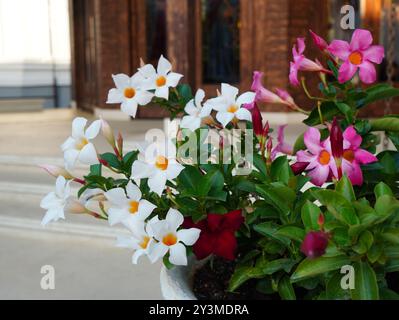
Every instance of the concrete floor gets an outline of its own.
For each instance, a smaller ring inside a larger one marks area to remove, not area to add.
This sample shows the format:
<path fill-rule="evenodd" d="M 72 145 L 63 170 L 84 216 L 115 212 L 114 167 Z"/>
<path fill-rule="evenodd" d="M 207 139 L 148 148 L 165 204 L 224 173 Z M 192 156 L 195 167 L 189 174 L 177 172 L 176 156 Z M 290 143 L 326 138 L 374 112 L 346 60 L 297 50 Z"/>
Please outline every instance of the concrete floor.
<path fill-rule="evenodd" d="M 0 295 L 1 299 L 161 299 L 159 283 L 160 263 L 153 265 L 149 264 L 144 256 L 139 265 L 133 266 L 130 261 L 131 257 L 129 250 L 116 248 L 114 237 L 119 229 L 109 228 L 106 222 L 95 221 L 89 217 L 75 216 L 67 216 L 67 220 L 51 225 L 45 229 L 40 228 L 40 222 L 44 212 L 39 206 L 40 200 L 45 194 L 53 189 L 54 179 L 43 172 L 36 165 L 45 163 L 62 164 L 62 156 L 60 146 L 71 133 L 71 121 L 75 114 L 69 110 L 55 110 L 36 113 L 10 114 L 0 114 Z M 129 146 L 143 139 L 146 130 L 153 128 L 163 128 L 163 121 L 138 121 L 109 122 L 114 128 L 120 130 Z M 42 290 L 40 286 L 41 275 L 40 270 L 43 265 L 52 265 L 55 269 L 55 290 Z M 300 124 L 295 124 L 287 128 L 287 140 L 293 143 L 297 134 L 303 132 L 304 126 Z M 100 137 L 95 144 L 102 153 L 110 149 Z"/>

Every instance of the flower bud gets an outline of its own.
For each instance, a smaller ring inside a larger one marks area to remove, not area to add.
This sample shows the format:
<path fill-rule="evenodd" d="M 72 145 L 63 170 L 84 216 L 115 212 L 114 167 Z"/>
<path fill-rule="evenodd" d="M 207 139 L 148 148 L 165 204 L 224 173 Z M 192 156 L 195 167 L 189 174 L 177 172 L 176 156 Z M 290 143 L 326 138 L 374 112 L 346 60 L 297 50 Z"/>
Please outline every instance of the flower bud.
<path fill-rule="evenodd" d="M 328 46 L 328 43 L 322 38 L 311 30 L 309 30 L 310 33 L 312 37 L 313 41 L 318 48 L 322 51 L 326 50 Z"/>
<path fill-rule="evenodd" d="M 108 123 L 108 122 L 103 119 L 101 119 L 101 130 L 103 135 L 109 144 L 115 149 L 116 145 L 115 143 L 115 139 L 113 131 L 111 127 Z"/>
<path fill-rule="evenodd" d="M 253 127 L 254 132 L 256 136 L 260 139 L 260 138 L 262 135 L 263 130 L 262 117 L 261 113 L 255 101 L 251 110 Z"/>
<path fill-rule="evenodd" d="M 43 169 L 49 173 L 51 175 L 55 177 L 63 176 L 65 179 L 70 180 L 74 178 L 70 173 L 63 168 L 57 166 L 49 165 L 40 165 L 39 167 Z"/>
<path fill-rule="evenodd" d="M 328 243 L 329 238 L 328 234 L 322 231 L 312 231 L 307 234 L 304 239 L 301 245 L 301 252 L 304 253 L 307 257 L 312 259 L 315 258 L 319 257 L 325 254 Z"/>
<path fill-rule="evenodd" d="M 294 175 L 298 175 L 305 171 L 306 167 L 310 164 L 307 162 L 297 162 L 291 165 L 292 172 L 293 170 Z"/>
<path fill-rule="evenodd" d="M 340 128 L 336 118 L 334 118 L 330 131 L 330 138 L 331 142 L 332 154 L 335 159 L 339 159 L 342 158 L 343 154 L 343 136 L 341 128 Z"/>
<path fill-rule="evenodd" d="M 320 228 L 322 231 L 324 226 L 325 220 L 324 216 L 321 212 L 318 218 L 318 221 L 317 222 L 320 227 Z"/>

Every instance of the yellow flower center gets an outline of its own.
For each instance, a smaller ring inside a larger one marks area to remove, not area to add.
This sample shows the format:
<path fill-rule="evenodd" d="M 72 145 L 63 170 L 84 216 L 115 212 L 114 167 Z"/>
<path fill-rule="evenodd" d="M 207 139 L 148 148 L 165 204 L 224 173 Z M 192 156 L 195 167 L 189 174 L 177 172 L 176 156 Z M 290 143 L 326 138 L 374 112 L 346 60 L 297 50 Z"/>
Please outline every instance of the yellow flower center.
<path fill-rule="evenodd" d="M 169 233 L 163 237 L 162 241 L 165 245 L 170 246 L 175 245 L 177 242 L 177 238 L 174 233 Z"/>
<path fill-rule="evenodd" d="M 319 163 L 323 165 L 327 165 L 330 161 L 330 153 L 325 150 L 323 150 L 319 155 Z"/>
<path fill-rule="evenodd" d="M 168 162 L 169 162 L 167 158 L 163 156 L 157 156 L 155 164 L 156 167 L 161 170 L 164 171 L 166 170 L 168 166 Z"/>
<path fill-rule="evenodd" d="M 163 76 L 159 76 L 156 80 L 156 85 L 159 87 L 161 87 L 165 85 L 166 83 L 166 78 Z"/>
<path fill-rule="evenodd" d="M 359 65 L 361 64 L 363 60 L 363 56 L 360 52 L 356 51 L 356 52 L 351 53 L 349 57 L 349 61 L 354 65 Z"/>
<path fill-rule="evenodd" d="M 132 214 L 136 214 L 138 212 L 139 202 L 135 201 L 130 201 L 129 206 L 129 212 Z"/>
<path fill-rule="evenodd" d="M 227 109 L 227 111 L 231 113 L 235 113 L 238 109 L 238 106 L 234 104 L 230 105 Z"/>
<path fill-rule="evenodd" d="M 143 241 L 139 243 L 139 245 L 142 249 L 146 249 L 150 240 L 150 237 L 146 236 L 144 236 L 142 240 Z"/>
<path fill-rule="evenodd" d="M 134 88 L 130 87 L 124 89 L 124 96 L 129 99 L 133 98 L 136 94 L 136 90 Z"/>
<path fill-rule="evenodd" d="M 81 150 L 90 142 L 85 138 L 81 138 L 76 144 L 75 147 L 76 145 L 76 149 L 80 151 Z"/>
<path fill-rule="evenodd" d="M 353 162 L 354 158 L 355 160 L 355 155 L 353 151 L 348 149 L 343 152 L 343 158 L 350 162 Z"/>

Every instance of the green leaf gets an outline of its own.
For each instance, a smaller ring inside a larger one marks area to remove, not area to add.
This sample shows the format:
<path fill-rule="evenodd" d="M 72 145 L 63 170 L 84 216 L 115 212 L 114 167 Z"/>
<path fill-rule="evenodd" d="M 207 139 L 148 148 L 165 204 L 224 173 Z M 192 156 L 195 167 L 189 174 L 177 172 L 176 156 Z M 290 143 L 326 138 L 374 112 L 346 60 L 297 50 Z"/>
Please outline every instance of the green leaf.
<path fill-rule="evenodd" d="M 101 159 L 105 160 L 110 166 L 114 168 L 119 169 L 121 168 L 121 164 L 118 158 L 115 154 L 111 153 L 105 153 L 100 155 Z"/>
<path fill-rule="evenodd" d="M 336 104 L 338 108 L 345 117 L 348 123 L 353 123 L 353 119 L 354 113 L 350 106 L 345 103 L 341 102 L 337 102 Z"/>
<path fill-rule="evenodd" d="M 283 301 L 284 300 L 296 300 L 296 297 L 294 289 L 292 285 L 288 276 L 285 276 L 281 279 L 280 280 L 278 286 L 278 290 L 279 294 Z"/>
<path fill-rule="evenodd" d="M 361 261 L 354 264 L 355 276 L 355 288 L 351 292 L 351 296 L 353 300 L 379 300 L 379 290 L 375 273 L 373 269 L 368 262 L 363 262 Z"/>
<path fill-rule="evenodd" d="M 302 220 L 307 232 L 311 231 L 312 230 L 317 231 L 321 228 L 318 224 L 318 219 L 321 213 L 320 208 L 316 205 L 308 200 L 307 200 L 301 210 L 301 214 Z"/>
<path fill-rule="evenodd" d="M 390 273 L 393 272 L 398 272 L 399 270 L 399 259 L 390 259 L 385 267 L 385 271 Z"/>
<path fill-rule="evenodd" d="M 370 120 L 371 128 L 372 131 L 384 131 L 395 132 L 399 132 L 399 117 L 385 116 L 387 117 L 377 118 L 379 119 Z"/>
<path fill-rule="evenodd" d="M 392 196 L 388 195 L 381 195 L 377 200 L 375 204 L 375 210 L 377 214 L 380 218 L 379 220 L 380 222 L 388 218 L 398 210 L 399 210 L 399 201 Z"/>
<path fill-rule="evenodd" d="M 373 264 L 374 263 L 379 259 L 383 252 L 383 250 L 382 246 L 377 244 L 373 244 L 369 250 L 368 249 L 367 256 L 368 260 Z"/>
<path fill-rule="evenodd" d="M 295 241 L 302 242 L 305 236 L 305 231 L 302 229 L 298 227 L 292 226 L 285 226 L 279 229 L 278 229 L 275 235 L 282 236 Z"/>
<path fill-rule="evenodd" d="M 336 191 L 343 196 L 349 201 L 351 202 L 356 200 L 356 198 L 353 187 L 351 182 L 345 174 L 339 181 L 336 186 Z"/>
<path fill-rule="evenodd" d="M 393 244 L 399 245 L 399 228 L 391 228 L 393 229 L 389 229 L 381 234 L 381 237 L 387 241 Z"/>
<path fill-rule="evenodd" d="M 256 189 L 257 193 L 265 199 L 269 203 L 279 210 L 282 214 L 287 215 L 290 213 L 292 205 L 296 198 L 296 193 L 290 188 L 282 184 L 278 183 L 273 183 L 269 185 L 256 185 Z"/>
<path fill-rule="evenodd" d="M 306 148 L 306 146 L 304 142 L 304 133 L 300 134 L 302 135 L 299 135 L 294 144 L 293 149 L 293 154 L 295 155 L 298 151 L 307 149 Z"/>
<path fill-rule="evenodd" d="M 255 168 L 259 170 L 259 171 L 265 179 L 268 177 L 267 169 L 266 164 L 262 157 L 258 154 L 254 154 L 253 159 L 254 164 Z"/>
<path fill-rule="evenodd" d="M 91 165 L 90 167 L 90 171 L 89 176 L 101 176 L 102 169 L 102 165 L 100 164 L 94 164 L 96 165 Z"/>
<path fill-rule="evenodd" d="M 374 239 L 373 235 L 370 231 L 366 230 L 360 236 L 358 242 L 353 248 L 353 250 L 359 254 L 365 254 L 371 247 L 373 243 Z"/>
<path fill-rule="evenodd" d="M 341 285 L 341 281 L 343 276 L 343 274 L 339 273 L 335 273 L 330 279 L 327 283 L 326 288 L 326 298 L 332 300 L 348 300 L 349 298 L 349 291 L 347 290 L 343 290 Z"/>
<path fill-rule="evenodd" d="M 293 173 L 290 167 L 288 160 L 286 156 L 281 156 L 274 160 L 271 166 L 271 176 L 273 181 L 278 181 L 282 182 L 287 185 L 289 180 L 293 175 Z"/>
<path fill-rule="evenodd" d="M 320 107 L 320 110 L 324 121 L 327 121 L 333 119 L 333 117 L 341 113 L 340 109 L 337 107 L 336 103 L 332 101 L 327 101 L 329 102 L 323 102 Z M 319 113 L 318 108 L 314 108 L 311 112 L 307 119 L 306 119 L 302 122 L 309 126 L 315 126 L 320 124 L 320 117 Z"/>
<path fill-rule="evenodd" d="M 367 105 L 379 100 L 383 100 L 394 97 L 399 96 L 399 89 L 393 87 L 388 84 L 378 84 L 376 85 L 371 87 L 366 90 L 367 96 L 363 101 L 362 105 L 359 107 L 363 107 Z"/>
<path fill-rule="evenodd" d="M 229 283 L 228 290 L 229 292 L 233 292 L 238 288 L 244 283 L 249 280 L 254 278 L 258 278 L 262 277 L 262 271 L 258 268 L 257 268 L 250 266 L 241 266 L 236 268 L 231 278 Z"/>
<path fill-rule="evenodd" d="M 382 196 L 385 195 L 393 196 L 393 194 L 391 188 L 383 182 L 380 182 L 380 183 L 376 185 L 374 189 L 374 193 L 377 199 L 378 198 Z"/>
<path fill-rule="evenodd" d="M 316 190 L 311 192 L 322 204 L 326 206 L 329 211 L 339 220 L 349 225 L 355 225 L 359 223 L 359 219 L 354 208 L 350 202 L 343 196 L 335 191 L 331 190 Z"/>
<path fill-rule="evenodd" d="M 399 300 L 399 294 L 392 290 L 387 288 L 384 288 L 380 289 L 380 299 L 383 300 Z"/>
<path fill-rule="evenodd" d="M 287 246 L 290 244 L 290 240 L 283 236 L 276 234 L 277 230 L 278 230 L 277 227 L 270 222 L 264 222 L 253 227 L 255 231 L 261 234 L 270 238 L 278 241 Z"/>
<path fill-rule="evenodd" d="M 314 259 L 305 258 L 298 266 L 294 273 L 292 274 L 291 279 L 292 282 L 296 282 L 306 278 L 317 276 L 323 274 L 327 272 L 336 270 L 341 268 L 346 265 L 350 264 L 350 260 L 347 256 L 341 255 L 342 256 L 326 257 L 321 257 Z"/>
<path fill-rule="evenodd" d="M 297 261 L 291 259 L 285 258 L 281 258 L 283 259 L 279 259 L 271 261 L 266 261 L 260 265 L 259 264 L 259 268 L 261 268 L 264 275 L 270 275 L 278 271 L 283 270 L 288 273 L 290 272 L 292 268 L 296 263 Z"/>

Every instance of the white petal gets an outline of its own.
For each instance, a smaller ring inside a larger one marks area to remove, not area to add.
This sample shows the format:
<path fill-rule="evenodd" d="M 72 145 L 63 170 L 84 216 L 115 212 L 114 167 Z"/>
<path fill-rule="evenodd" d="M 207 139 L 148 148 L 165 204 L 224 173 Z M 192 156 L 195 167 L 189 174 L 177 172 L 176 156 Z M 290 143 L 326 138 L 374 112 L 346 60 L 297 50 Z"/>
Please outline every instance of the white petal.
<path fill-rule="evenodd" d="M 124 100 L 121 106 L 121 111 L 128 115 L 134 117 L 136 116 L 138 106 L 137 101 L 133 98 L 134 99 L 130 99 Z"/>
<path fill-rule="evenodd" d="M 63 208 L 54 208 L 47 211 L 41 222 L 41 225 L 44 226 L 48 224 L 49 222 L 53 221 L 57 221 L 60 219 L 65 219 Z"/>
<path fill-rule="evenodd" d="M 166 85 L 164 86 L 163 86 L 159 88 L 157 88 L 155 92 L 155 96 L 161 98 L 168 100 L 169 94 L 169 89 Z"/>
<path fill-rule="evenodd" d="M 55 192 L 50 192 L 42 199 L 40 203 L 40 207 L 44 209 L 48 209 L 52 207 L 57 204 L 58 204 L 59 200 L 59 198 L 57 197 Z"/>
<path fill-rule="evenodd" d="M 167 79 L 166 86 L 171 87 L 176 87 L 178 84 L 180 80 L 183 76 L 182 74 L 171 72 L 166 77 Z"/>
<path fill-rule="evenodd" d="M 223 112 L 221 111 L 216 114 L 216 119 L 225 127 L 233 120 L 234 116 L 234 114 L 229 112 Z"/>
<path fill-rule="evenodd" d="M 160 221 L 152 222 L 151 222 L 150 226 L 151 232 L 149 233 L 153 234 L 154 238 L 160 242 L 161 242 L 163 237 L 166 233 L 170 232 L 168 222 L 165 220 L 158 220 Z"/>
<path fill-rule="evenodd" d="M 172 208 L 170 208 L 166 216 L 166 220 L 170 228 L 170 230 L 175 231 L 177 230 L 179 226 L 183 223 L 184 219 L 183 215 L 177 210 Z"/>
<path fill-rule="evenodd" d="M 137 264 L 138 263 L 138 259 L 147 252 L 144 251 L 146 250 L 139 249 L 135 251 L 132 257 L 132 262 L 133 264 Z"/>
<path fill-rule="evenodd" d="M 104 194 L 107 199 L 107 200 L 111 202 L 111 204 L 118 206 L 123 206 L 126 204 L 127 200 L 125 192 L 123 188 L 116 188 L 109 190 L 106 192 Z"/>
<path fill-rule="evenodd" d="M 184 171 L 184 166 L 180 164 L 176 163 L 174 164 L 172 164 L 168 165 L 167 172 L 167 178 L 168 180 L 172 180 L 176 178 L 181 172 L 183 169 Z"/>
<path fill-rule="evenodd" d="M 212 106 L 208 104 L 204 104 L 204 106 L 203 106 L 199 115 L 202 118 L 206 117 L 210 115 L 212 111 Z"/>
<path fill-rule="evenodd" d="M 165 174 L 164 174 L 160 172 L 156 174 L 148 179 L 148 185 L 150 189 L 150 191 L 154 192 L 160 196 L 161 196 L 165 188 L 167 179 Z"/>
<path fill-rule="evenodd" d="M 167 252 L 168 252 L 169 248 L 165 245 L 162 243 L 160 242 L 155 244 L 151 252 L 152 259 L 155 261 L 159 259 L 160 258 L 164 257 Z"/>
<path fill-rule="evenodd" d="M 221 92 L 222 96 L 224 96 L 233 99 L 234 101 L 239 92 L 239 89 L 228 84 L 224 83 L 222 83 L 221 86 Z"/>
<path fill-rule="evenodd" d="M 195 104 L 194 101 L 194 99 L 193 99 L 189 101 L 186 105 L 184 109 L 185 112 L 189 115 L 193 115 L 197 114 L 198 110 L 198 109 Z"/>
<path fill-rule="evenodd" d="M 239 98 L 237 100 L 237 104 L 239 107 L 243 105 L 244 104 L 252 103 L 255 99 L 255 96 L 256 94 L 252 92 L 246 92 L 239 96 Z"/>
<path fill-rule="evenodd" d="M 142 76 L 144 76 L 146 78 L 154 77 L 156 75 L 156 71 L 152 64 L 148 64 L 138 69 L 138 70 Z"/>
<path fill-rule="evenodd" d="M 200 107 L 202 102 L 203 101 L 205 97 L 205 93 L 203 89 L 198 89 L 195 95 L 195 103 L 197 107 Z"/>
<path fill-rule="evenodd" d="M 129 198 L 130 199 L 135 201 L 139 201 L 141 199 L 142 195 L 142 194 L 139 188 L 134 184 L 130 181 L 129 182 L 126 187 L 127 194 Z"/>
<path fill-rule="evenodd" d="M 141 90 L 136 93 L 135 100 L 136 100 L 138 104 L 143 106 L 146 105 L 151 102 L 152 98 L 153 98 L 154 94 L 150 92 L 142 90 Z"/>
<path fill-rule="evenodd" d="M 131 173 L 132 171 L 131 177 L 134 179 L 140 179 L 147 178 L 153 175 L 153 171 L 151 166 L 145 162 L 144 162 L 140 160 L 137 160 L 133 163 Z"/>
<path fill-rule="evenodd" d="M 201 119 L 198 117 L 190 116 L 186 116 L 182 118 L 180 126 L 181 128 L 185 128 L 189 129 L 194 132 L 196 130 L 201 127 Z"/>
<path fill-rule="evenodd" d="M 66 185 L 66 180 L 63 176 L 59 176 L 56 180 L 56 192 L 55 190 L 56 195 L 60 198 L 63 198 L 64 196 L 65 189 Z"/>
<path fill-rule="evenodd" d="M 235 115 L 237 119 L 242 120 L 252 121 L 252 116 L 249 110 L 248 110 L 244 108 L 241 108 L 235 112 Z"/>
<path fill-rule="evenodd" d="M 130 84 L 133 88 L 138 89 L 136 88 L 141 88 L 142 84 L 145 79 L 145 78 L 140 72 L 136 72 L 130 79 Z"/>
<path fill-rule="evenodd" d="M 107 101 L 106 103 L 111 104 L 117 103 L 121 103 L 122 102 L 124 97 L 123 96 L 122 92 L 117 89 L 113 88 L 114 89 L 109 90 L 108 94 Z"/>
<path fill-rule="evenodd" d="M 89 143 L 83 147 L 79 154 L 79 161 L 83 163 L 83 164 L 92 165 L 97 164 L 99 163 L 96 150 L 93 144 L 91 143 Z"/>
<path fill-rule="evenodd" d="M 157 73 L 161 75 L 167 75 L 167 73 L 171 71 L 172 67 L 171 63 L 162 55 L 161 54 L 160 60 L 159 58 L 157 69 Z"/>
<path fill-rule="evenodd" d="M 148 218 L 148 217 L 153 211 L 156 207 L 155 205 L 150 202 L 146 200 L 141 200 L 139 203 L 139 212 L 142 218 L 144 219 Z"/>
<path fill-rule="evenodd" d="M 181 265 L 185 266 L 187 265 L 187 261 L 186 248 L 182 243 L 178 243 L 170 247 L 170 255 L 169 260 L 172 264 L 177 265 Z"/>
<path fill-rule="evenodd" d="M 87 123 L 87 119 L 86 119 L 82 117 L 78 117 L 74 119 L 72 123 L 72 137 L 76 139 L 78 139 L 82 137 L 84 137 L 84 129 Z"/>
<path fill-rule="evenodd" d="M 75 149 L 68 149 L 70 150 L 66 150 L 64 154 L 64 160 L 66 167 L 66 168 L 68 171 L 73 169 L 79 156 L 79 151 Z"/>
<path fill-rule="evenodd" d="M 125 74 L 115 74 L 117 75 L 112 75 L 112 77 L 114 81 L 116 88 L 121 90 L 125 89 L 125 88 L 130 86 L 130 77 Z"/>
<path fill-rule="evenodd" d="M 191 228 L 189 229 L 183 229 L 178 231 L 177 234 L 178 239 L 184 243 L 186 245 L 190 246 L 194 245 L 197 241 L 200 235 L 201 230 L 197 228 Z"/>
<path fill-rule="evenodd" d="M 228 104 L 225 97 L 221 96 L 220 97 L 214 98 L 207 100 L 205 104 L 204 103 L 204 107 L 206 107 L 209 109 L 213 109 L 217 111 L 226 111 Z"/>
<path fill-rule="evenodd" d="M 95 138 L 99 133 L 102 125 L 101 120 L 96 120 L 86 129 L 85 133 L 85 137 L 90 140 Z"/>
<path fill-rule="evenodd" d="M 121 223 L 121 222 L 129 217 L 130 217 L 130 213 L 127 210 L 118 208 L 110 208 L 108 211 L 108 220 L 110 225 L 113 226 L 116 224 Z"/>
<path fill-rule="evenodd" d="M 76 140 L 71 137 L 69 137 L 61 146 L 62 151 L 65 152 L 66 150 L 74 148 L 76 143 Z"/>

